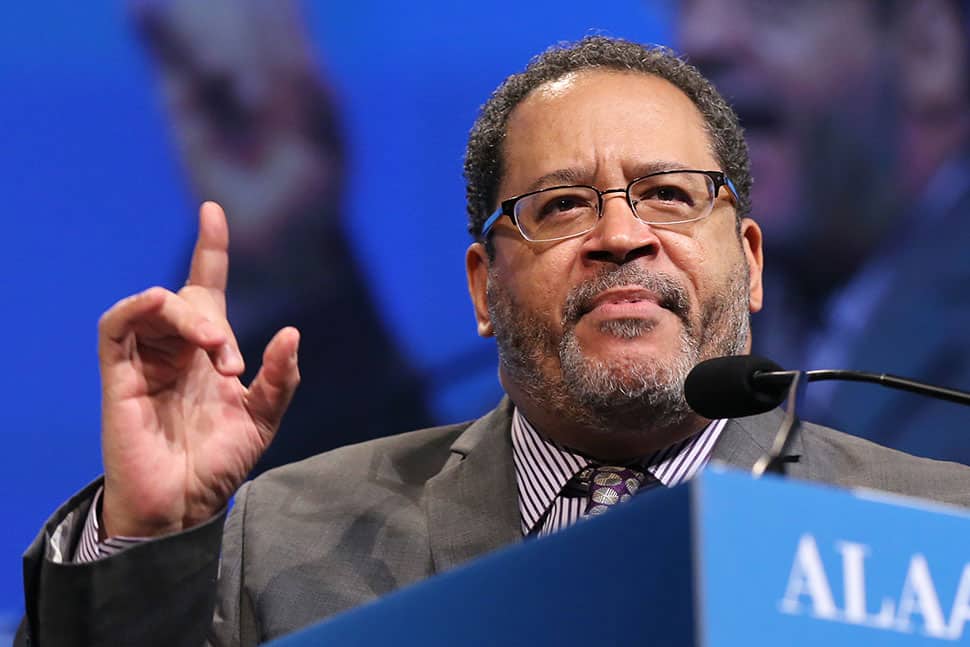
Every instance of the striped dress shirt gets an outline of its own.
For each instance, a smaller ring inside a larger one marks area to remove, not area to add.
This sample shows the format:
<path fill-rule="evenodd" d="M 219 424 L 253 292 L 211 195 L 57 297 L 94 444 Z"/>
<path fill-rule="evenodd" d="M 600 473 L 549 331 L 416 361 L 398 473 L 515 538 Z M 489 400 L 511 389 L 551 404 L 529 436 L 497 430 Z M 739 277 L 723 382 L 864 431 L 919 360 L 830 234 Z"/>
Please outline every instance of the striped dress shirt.
<path fill-rule="evenodd" d="M 562 492 L 567 483 L 583 469 L 592 464 L 588 459 L 540 435 L 517 409 L 513 410 L 512 428 L 513 459 L 518 489 L 522 535 L 547 535 L 573 524 L 585 515 L 586 498 L 581 496 L 570 496 Z M 714 445 L 727 421 L 723 419 L 713 421 L 700 432 L 651 455 L 637 465 L 655 478 L 663 486 L 672 487 L 690 479 L 708 462 Z"/>
<path fill-rule="evenodd" d="M 73 563 L 87 563 L 113 555 L 124 549 L 145 542 L 145 538 L 115 537 L 109 537 L 103 540 L 99 539 L 100 529 L 100 515 L 103 487 L 97 493 L 91 507 L 74 555 Z"/>

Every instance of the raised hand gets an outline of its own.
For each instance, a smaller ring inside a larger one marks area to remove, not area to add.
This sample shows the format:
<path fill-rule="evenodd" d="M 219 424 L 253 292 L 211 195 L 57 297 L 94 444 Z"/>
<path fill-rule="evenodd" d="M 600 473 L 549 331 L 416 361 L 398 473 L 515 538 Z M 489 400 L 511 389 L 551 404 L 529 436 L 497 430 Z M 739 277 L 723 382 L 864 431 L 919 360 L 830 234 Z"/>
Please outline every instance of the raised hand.
<path fill-rule="evenodd" d="M 102 386 L 102 446 L 105 475 L 103 507 L 104 531 L 110 536 L 151 537 L 186 529 L 205 521 L 222 509 L 271 441 L 300 378 L 297 363 L 298 331 L 292 327 L 280 330 L 265 348 L 262 367 L 247 389 L 238 378 L 245 368 L 226 316 L 225 288 L 228 271 L 228 228 L 222 207 L 209 201 L 200 207 L 199 232 L 187 284 L 177 293 L 155 287 L 120 301 L 103 315 L 99 324 L 99 356 Z"/>

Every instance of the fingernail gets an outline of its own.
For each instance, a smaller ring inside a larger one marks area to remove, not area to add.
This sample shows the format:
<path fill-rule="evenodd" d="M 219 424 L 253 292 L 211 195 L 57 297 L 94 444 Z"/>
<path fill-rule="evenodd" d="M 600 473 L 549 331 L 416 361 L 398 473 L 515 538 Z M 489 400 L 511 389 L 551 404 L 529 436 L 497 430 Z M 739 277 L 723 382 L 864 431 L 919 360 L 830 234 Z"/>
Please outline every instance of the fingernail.
<path fill-rule="evenodd" d="M 219 351 L 218 360 L 223 370 L 230 371 L 241 371 L 243 364 L 242 356 L 228 343 L 220 347 Z"/>

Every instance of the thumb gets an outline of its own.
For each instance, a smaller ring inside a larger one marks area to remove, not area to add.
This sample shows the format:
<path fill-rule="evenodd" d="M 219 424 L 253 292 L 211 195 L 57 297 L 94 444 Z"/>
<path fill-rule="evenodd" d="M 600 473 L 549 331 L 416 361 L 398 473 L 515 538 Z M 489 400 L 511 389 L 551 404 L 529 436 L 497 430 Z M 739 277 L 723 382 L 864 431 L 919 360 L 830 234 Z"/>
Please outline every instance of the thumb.
<path fill-rule="evenodd" d="M 247 408 L 264 441 L 268 445 L 279 426 L 284 413 L 291 400 L 300 380 L 297 358 L 300 334 L 296 328 L 288 327 L 279 331 L 268 344 L 263 355 L 263 364 L 249 387 L 246 397 Z"/>

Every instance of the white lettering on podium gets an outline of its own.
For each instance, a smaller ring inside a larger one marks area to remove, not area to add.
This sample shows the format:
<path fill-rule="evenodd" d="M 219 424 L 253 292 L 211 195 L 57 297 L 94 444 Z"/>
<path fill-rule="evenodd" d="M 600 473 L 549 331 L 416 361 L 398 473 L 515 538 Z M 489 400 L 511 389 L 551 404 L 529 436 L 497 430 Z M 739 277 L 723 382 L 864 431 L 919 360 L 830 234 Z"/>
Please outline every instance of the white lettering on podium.
<path fill-rule="evenodd" d="M 940 638 L 949 637 L 939 600 L 925 557 L 919 553 L 912 556 L 899 600 L 896 622 L 896 630 L 909 633 L 913 631 L 911 618 L 914 613 L 921 615 L 923 619 L 923 632 L 928 636 Z"/>
<path fill-rule="evenodd" d="M 956 640 L 961 638 L 964 630 L 965 624 L 970 618 L 970 563 L 964 566 L 952 607 L 948 627 L 948 633 L 950 638 Z"/>
<path fill-rule="evenodd" d="M 814 537 L 809 534 L 804 534 L 799 541 L 785 594 L 780 604 L 782 611 L 791 614 L 799 613 L 801 606 L 799 599 L 806 595 L 811 601 L 812 615 L 821 619 L 837 619 L 838 612 Z"/>
<path fill-rule="evenodd" d="M 843 580 L 845 601 L 844 602 L 843 618 L 847 623 L 869 625 L 882 628 L 888 628 L 893 624 L 895 605 L 891 599 L 884 599 L 878 614 L 868 615 L 867 606 L 864 561 L 869 552 L 868 545 L 845 541 L 838 541 L 835 545 L 842 557 Z"/>
<path fill-rule="evenodd" d="M 818 619 L 857 625 L 903 633 L 919 632 L 928 637 L 949 640 L 962 639 L 966 624 L 970 619 L 970 564 L 965 564 L 947 622 L 927 559 L 922 553 L 911 555 L 898 598 L 883 597 L 877 613 L 869 612 L 866 578 L 866 561 L 872 550 L 865 544 L 843 540 L 834 542 L 834 548 L 841 558 L 843 593 L 842 608 L 837 605 L 815 536 L 806 533 L 799 538 L 784 594 L 779 603 L 780 612 L 793 615 L 808 614 Z"/>

